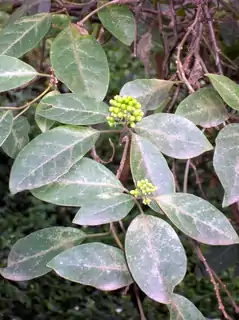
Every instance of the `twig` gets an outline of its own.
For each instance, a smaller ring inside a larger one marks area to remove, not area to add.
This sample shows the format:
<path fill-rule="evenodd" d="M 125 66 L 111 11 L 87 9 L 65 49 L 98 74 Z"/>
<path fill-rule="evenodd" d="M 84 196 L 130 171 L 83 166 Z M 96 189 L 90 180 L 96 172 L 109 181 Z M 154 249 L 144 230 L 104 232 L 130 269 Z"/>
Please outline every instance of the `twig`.
<path fill-rule="evenodd" d="M 178 84 L 176 88 L 173 96 L 171 100 L 167 106 L 166 107 L 166 112 L 169 113 L 175 104 L 177 100 L 178 96 L 180 92 L 180 84 Z"/>
<path fill-rule="evenodd" d="M 223 73 L 221 62 L 219 55 L 220 50 L 218 47 L 216 39 L 212 22 L 212 18 L 210 12 L 208 8 L 208 7 L 207 3 L 204 7 L 205 16 L 206 16 L 208 22 L 209 30 L 213 47 L 214 48 L 215 56 L 215 62 L 218 69 L 218 71 L 220 74 L 224 74 Z"/>
<path fill-rule="evenodd" d="M 176 167 L 176 161 L 177 160 L 173 159 L 172 166 L 172 172 L 173 174 L 176 187 L 176 191 L 179 192 L 180 192 L 180 188 L 179 183 L 177 178 Z"/>
<path fill-rule="evenodd" d="M 198 173 L 196 166 L 191 162 L 193 161 L 190 161 L 190 165 L 193 169 L 195 174 L 196 179 L 196 183 L 199 187 L 201 194 L 204 199 L 207 199 L 206 195 L 203 190 L 201 180 Z"/>
<path fill-rule="evenodd" d="M 134 291 L 136 298 L 139 311 L 140 315 L 140 320 L 147 320 L 144 313 L 141 301 L 139 295 L 139 290 L 136 283 L 134 283 Z"/>
<path fill-rule="evenodd" d="M 118 178 L 116 179 L 120 179 L 122 172 L 124 168 L 127 157 L 129 145 L 130 143 L 130 138 L 127 136 L 125 136 L 122 140 L 125 144 L 122 157 L 120 163 L 120 165 L 117 171 L 116 177 Z"/>
<path fill-rule="evenodd" d="M 113 236 L 115 241 L 121 250 L 124 251 L 124 248 L 119 238 L 115 229 L 114 223 L 112 221 L 110 224 L 110 230 Z"/>
<path fill-rule="evenodd" d="M 225 310 L 225 308 L 222 301 L 218 284 L 215 279 L 213 274 L 212 270 L 208 264 L 198 244 L 194 242 L 195 246 L 195 250 L 199 258 L 203 263 L 208 274 L 210 278 L 210 280 L 213 285 L 215 293 L 217 298 L 218 304 L 218 309 L 221 310 L 222 313 L 225 318 L 225 319 L 229 320 L 233 320 L 232 319 L 227 313 Z"/>
<path fill-rule="evenodd" d="M 115 154 L 115 147 L 112 141 L 111 140 L 110 138 L 109 141 L 112 148 L 112 154 L 109 160 L 107 161 L 103 161 L 105 160 L 101 159 L 99 155 L 97 154 L 95 146 L 92 147 L 91 151 L 91 155 L 95 161 L 100 162 L 98 163 L 108 164 L 113 161 Z"/>
<path fill-rule="evenodd" d="M 190 164 L 190 159 L 188 159 L 186 163 L 184 176 L 183 191 L 185 193 L 187 193 L 188 179 L 189 170 Z"/>

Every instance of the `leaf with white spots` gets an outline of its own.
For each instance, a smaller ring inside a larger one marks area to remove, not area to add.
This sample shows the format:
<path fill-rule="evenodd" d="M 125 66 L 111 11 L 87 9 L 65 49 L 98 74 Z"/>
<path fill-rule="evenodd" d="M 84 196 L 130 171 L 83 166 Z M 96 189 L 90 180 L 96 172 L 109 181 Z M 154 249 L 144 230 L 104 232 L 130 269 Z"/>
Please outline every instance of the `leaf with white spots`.
<path fill-rule="evenodd" d="M 213 161 L 214 168 L 219 179 L 223 187 L 225 192 L 222 206 L 225 207 L 239 201 L 239 146 L 238 142 L 239 134 L 239 124 L 229 124 L 220 131 L 216 139 L 216 145 L 214 154 Z"/>
<path fill-rule="evenodd" d="M 17 154 L 22 150 L 29 141 L 29 137 L 28 135 L 30 130 L 30 126 L 28 122 L 26 117 L 24 117 L 20 116 L 14 120 L 12 129 L 10 134 L 5 141 L 2 146 L 3 151 L 10 157 L 12 158 L 16 158 Z"/>
<path fill-rule="evenodd" d="M 102 243 L 91 243 L 87 244 L 83 244 L 67 250 L 63 252 L 54 258 L 46 265 L 50 268 L 54 269 L 57 274 L 64 278 L 75 282 L 94 287 L 101 290 L 110 291 L 115 290 L 130 285 L 133 281 L 128 270 L 128 269 L 123 252 L 119 249 Z"/>
<path fill-rule="evenodd" d="M 5 55 L 12 56 L 17 58 L 23 56 L 27 52 L 34 48 L 46 34 L 50 28 L 51 24 L 51 15 L 47 13 L 43 13 L 32 16 L 26 16 L 20 19 L 18 19 L 12 24 L 8 24 L 0 33 L 0 55 Z"/>
<path fill-rule="evenodd" d="M 25 190 L 33 189 L 51 183 L 64 174 L 90 150 L 95 143 L 99 136 L 99 132 L 91 128 L 79 127 L 58 127 L 41 134 L 31 141 L 18 155 L 12 167 L 9 184 L 11 193 L 13 194 Z"/>
<path fill-rule="evenodd" d="M 228 116 L 224 104 L 222 100 L 215 90 L 209 87 L 205 87 L 200 89 L 197 91 L 191 94 L 179 104 L 175 114 L 182 116 L 193 122 L 196 125 L 200 125 L 201 127 L 208 128 L 217 126 L 227 120 Z"/>
<path fill-rule="evenodd" d="M 37 198 L 44 201 L 59 205 L 70 206 L 81 206 L 85 204 L 90 205 L 95 198 L 97 201 L 108 199 L 121 193 L 124 191 L 124 187 L 112 172 L 103 165 L 89 158 L 84 158 L 79 161 L 65 174 L 60 177 L 53 183 L 37 189 L 31 190 L 31 193 Z"/>
<path fill-rule="evenodd" d="M 93 36 L 82 36 L 76 26 L 70 24 L 67 28 L 62 31 L 55 39 L 52 44 L 51 51 L 51 61 L 56 77 L 60 80 L 74 93 L 82 93 L 99 101 L 104 99 L 109 85 L 109 71 L 107 59 L 104 51 L 101 46 Z"/>
<path fill-rule="evenodd" d="M 47 97 L 53 96 L 58 94 L 60 93 L 56 90 L 49 92 L 43 97 L 39 103 L 36 108 L 35 115 L 35 119 L 36 123 L 42 132 L 45 132 L 49 130 L 55 123 L 55 121 L 45 118 L 40 115 L 41 111 L 42 110 L 43 110 L 45 106 L 44 107 L 44 102 Z"/>
<path fill-rule="evenodd" d="M 90 225 L 94 226 L 113 222 L 118 221 L 124 218 L 128 214 L 135 204 L 135 203 L 131 196 L 124 194 L 118 194 L 118 195 L 110 197 L 107 199 L 98 199 L 94 197 L 91 201 L 83 206 L 77 213 L 72 222 L 79 225 Z"/>
<path fill-rule="evenodd" d="M 36 115 L 52 120 L 54 120 L 60 123 L 76 125 L 89 125 L 101 123 L 106 122 L 106 118 L 109 113 L 109 107 L 103 102 L 97 101 L 93 98 L 88 97 L 83 94 L 78 94 L 70 93 L 68 94 L 61 94 L 44 97 L 41 103 L 41 108 L 36 111 Z"/>
<path fill-rule="evenodd" d="M 119 40 L 123 43 L 127 45 L 131 45 L 135 37 L 136 30 L 136 26 L 134 21 L 134 17 L 131 11 L 127 6 L 117 4 L 113 4 L 98 11 L 98 16 L 103 26 L 113 35 Z M 98 7 L 102 6 L 103 4 L 109 2 L 106 0 L 100 0 L 98 3 Z"/>
<path fill-rule="evenodd" d="M 213 245 L 229 245 L 239 242 L 238 236 L 227 218 L 216 208 L 207 201 L 191 194 L 183 193 L 174 193 L 160 196 L 155 199 L 160 207 L 172 222 L 183 232 L 192 238 L 203 243 Z"/>
<path fill-rule="evenodd" d="M 13 116 L 12 111 L 8 110 L 9 111 L 0 111 L 0 146 L 2 145 L 7 138 L 11 132 L 13 123 Z"/>
<path fill-rule="evenodd" d="M 210 74 L 206 74 L 209 78 L 212 84 L 217 91 L 225 102 L 226 103 L 232 108 L 236 110 L 239 110 L 239 85 L 227 77 L 223 76 L 224 75 Z"/>
<path fill-rule="evenodd" d="M 0 92 L 11 90 L 26 84 L 37 76 L 37 72 L 34 68 L 20 60 L 9 56 L 4 55 L 0 55 Z"/>
<path fill-rule="evenodd" d="M 151 79 L 138 79 L 129 82 L 124 85 L 120 91 L 120 95 L 132 96 L 140 102 L 144 111 L 157 109 L 160 104 L 169 96 L 169 92 L 172 87 L 175 83 L 175 82 L 167 80 Z"/>
<path fill-rule="evenodd" d="M 138 135 L 134 134 L 133 133 L 132 137 L 130 157 L 130 162 L 131 170 L 133 178 L 135 184 L 140 180 L 144 179 L 148 179 L 157 189 L 152 195 L 154 196 L 171 193 L 175 191 L 175 187 L 173 175 L 168 166 L 167 162 L 157 147 L 148 140 Z M 156 202 L 154 201 L 149 205 L 156 211 L 160 211 Z"/>
<path fill-rule="evenodd" d="M 177 294 L 173 294 L 171 303 L 168 307 L 170 312 L 170 320 L 206 320 L 206 319 L 202 314 L 195 306 L 191 301 L 186 298 L 182 296 Z"/>
<path fill-rule="evenodd" d="M 166 304 L 170 303 L 175 286 L 182 281 L 186 273 L 187 261 L 186 255 L 183 247 L 174 229 L 165 221 L 157 217 L 146 215 L 140 215 L 133 220 L 127 230 L 125 244 L 127 262 L 133 278 L 144 293 L 154 300 Z"/>
<path fill-rule="evenodd" d="M 0 270 L 0 274 L 6 278 L 15 281 L 24 281 L 39 277 L 51 271 L 46 265 L 51 260 L 61 252 L 75 245 L 82 243 L 86 237 L 85 233 L 78 229 L 67 227 L 51 227 L 49 228 L 43 229 L 32 233 L 18 241 L 14 244 L 8 257 L 7 267 Z"/>
<path fill-rule="evenodd" d="M 185 118 L 174 114 L 164 113 L 160 113 L 149 116 L 145 118 L 136 125 L 135 130 L 139 135 L 147 139 L 152 143 L 163 153 L 168 156 L 178 159 L 187 159 L 195 157 L 214 148 L 212 146 L 203 134 L 192 122 Z"/>

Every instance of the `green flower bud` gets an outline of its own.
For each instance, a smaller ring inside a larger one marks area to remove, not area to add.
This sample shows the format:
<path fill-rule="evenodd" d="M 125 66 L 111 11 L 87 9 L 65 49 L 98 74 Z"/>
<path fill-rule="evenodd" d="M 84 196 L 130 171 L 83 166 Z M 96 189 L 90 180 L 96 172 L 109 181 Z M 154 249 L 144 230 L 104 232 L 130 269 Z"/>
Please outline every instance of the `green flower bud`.
<path fill-rule="evenodd" d="M 126 110 L 127 108 L 127 106 L 123 103 L 121 106 L 122 111 L 123 110 Z"/>
<path fill-rule="evenodd" d="M 131 128 L 133 128 L 137 125 L 133 122 L 131 122 L 130 125 Z"/>
<path fill-rule="evenodd" d="M 114 107 L 114 110 L 113 110 L 115 114 L 118 114 L 120 110 L 118 107 Z"/>
<path fill-rule="evenodd" d="M 136 118 L 134 116 L 130 116 L 129 120 L 133 122 L 133 120 L 134 122 Z"/>
<path fill-rule="evenodd" d="M 121 112 L 119 112 L 117 116 L 120 118 L 123 118 L 124 116 L 125 115 Z"/>
<path fill-rule="evenodd" d="M 138 122 L 142 120 L 142 116 L 137 116 L 136 119 L 137 123 Z"/>

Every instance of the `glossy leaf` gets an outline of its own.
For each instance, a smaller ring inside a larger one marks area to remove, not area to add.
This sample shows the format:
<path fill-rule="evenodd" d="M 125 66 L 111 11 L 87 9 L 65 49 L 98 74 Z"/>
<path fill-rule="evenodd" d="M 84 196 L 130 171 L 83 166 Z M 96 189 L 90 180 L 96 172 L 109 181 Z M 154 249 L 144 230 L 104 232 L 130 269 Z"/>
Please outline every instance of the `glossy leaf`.
<path fill-rule="evenodd" d="M 132 276 L 142 291 L 151 298 L 161 303 L 170 303 L 173 291 L 176 285 L 181 282 L 185 275 L 186 271 L 187 260 L 184 249 L 174 229 L 165 221 L 157 217 L 146 215 L 139 215 L 131 223 L 127 231 L 125 243 L 126 255 L 127 262 Z"/>
<path fill-rule="evenodd" d="M 20 57 L 35 47 L 46 34 L 50 28 L 51 22 L 51 15 L 46 13 L 31 16 L 27 16 L 15 21 L 13 24 L 10 24 L 0 32 L 0 54 L 16 57 L 16 58 Z"/>
<path fill-rule="evenodd" d="M 79 225 L 93 225 L 91 226 L 99 225 L 121 220 L 128 214 L 135 204 L 135 203 L 131 196 L 124 194 L 118 194 L 120 195 L 113 196 L 106 199 L 96 199 L 92 198 L 92 201 L 82 207 L 77 213 L 72 222 Z"/>
<path fill-rule="evenodd" d="M 207 201 L 191 194 L 183 193 L 174 193 L 157 197 L 156 200 L 160 207 L 173 223 L 183 232 L 192 238 L 203 243 L 213 245 L 226 245 L 238 243 L 239 239 L 235 231 L 227 218 L 216 208 Z"/>
<path fill-rule="evenodd" d="M 70 94 L 61 94 L 45 97 L 41 104 L 41 109 L 37 109 L 37 115 L 48 119 L 57 121 L 61 123 L 67 124 L 80 125 L 90 125 L 105 122 L 106 118 L 109 113 L 109 107 L 103 102 L 99 102 L 92 98 L 86 96 L 81 94 L 68 93 Z"/>
<path fill-rule="evenodd" d="M 206 320 L 206 319 L 202 314 L 195 306 L 191 301 L 186 298 L 182 296 L 177 294 L 173 294 L 171 304 L 167 307 L 169 307 L 170 315 L 170 320 Z"/>
<path fill-rule="evenodd" d="M 108 291 L 115 290 L 129 285 L 132 283 L 132 279 L 128 270 L 124 255 L 120 249 L 101 243 L 89 243 L 74 247 L 63 252 L 54 258 L 46 265 L 55 270 L 57 274 L 66 279 L 86 285 L 92 286 L 98 289 Z"/>
<path fill-rule="evenodd" d="M 203 134 L 192 122 L 187 119 L 177 115 L 166 113 L 161 113 L 149 116 L 145 118 L 137 124 L 135 129 L 138 134 L 143 137 L 147 139 L 157 147 L 160 151 L 168 156 L 178 159 L 186 159 L 195 157 L 203 153 L 212 149 L 212 146 Z"/>
<path fill-rule="evenodd" d="M 9 255 L 7 267 L 0 270 L 3 277 L 15 281 L 24 281 L 39 277 L 51 271 L 46 265 L 50 260 L 61 252 L 77 244 L 80 244 L 86 237 L 85 233 L 78 229 L 62 227 L 52 227 L 36 231 L 15 243 Z"/>
<path fill-rule="evenodd" d="M 106 29 L 119 40 L 126 45 L 131 45 L 135 37 L 136 28 L 133 15 L 130 9 L 126 6 L 121 5 L 117 4 L 113 4 L 98 11 L 98 16 L 101 22 Z M 98 4 L 99 7 L 108 2 L 109 1 L 104 1 L 100 0 Z"/>
<path fill-rule="evenodd" d="M 56 77 L 64 83 L 69 89 L 75 93 L 84 94 L 97 100 L 103 100 L 107 92 L 109 81 L 109 72 L 107 59 L 104 51 L 96 39 L 90 36 L 81 36 L 78 29 L 72 24 L 71 24 L 58 35 L 52 44 L 51 53 L 51 61 Z"/>
<path fill-rule="evenodd" d="M 2 92 L 10 90 L 21 86 L 25 84 L 26 84 L 37 76 L 37 72 L 34 68 L 20 60 L 15 58 L 3 55 L 0 55 L 0 92 Z"/>
<path fill-rule="evenodd" d="M 215 127 L 227 120 L 228 116 L 223 102 L 220 97 L 215 91 L 215 90 L 209 87 L 205 87 L 200 89 L 197 91 L 191 94 L 179 104 L 175 113 L 184 117 L 191 121 L 195 124 L 205 128 Z"/>
<path fill-rule="evenodd" d="M 214 154 L 213 161 L 214 168 L 219 179 L 223 187 L 225 192 L 223 201 L 222 206 L 225 207 L 231 205 L 239 200 L 239 147 L 238 143 L 239 129 L 239 124 L 229 124 L 220 131 L 216 139 L 216 145 Z"/>
<path fill-rule="evenodd" d="M 13 124 L 13 116 L 12 111 L 8 110 L 9 111 L 0 111 L 0 146 L 2 145 L 7 138 L 11 132 Z"/>
<path fill-rule="evenodd" d="M 84 204 L 91 205 L 93 200 L 93 199 L 104 200 L 123 192 L 124 190 L 123 186 L 112 172 L 103 165 L 91 159 L 84 158 L 78 162 L 64 175 L 57 179 L 54 183 L 31 191 L 34 196 L 41 200 L 59 205 L 72 206 L 80 206 Z"/>
<path fill-rule="evenodd" d="M 153 197 L 154 196 L 171 193 L 175 191 L 174 177 L 168 166 L 167 162 L 157 147 L 148 140 L 138 135 L 133 134 L 131 143 L 130 162 L 131 170 L 133 178 L 135 184 L 140 180 L 144 179 L 148 179 L 158 189 L 153 193 Z M 153 202 L 150 205 L 154 210 L 159 211 L 157 203 Z"/>
<path fill-rule="evenodd" d="M 222 75 L 211 74 L 207 74 L 212 84 L 217 91 L 225 102 L 232 108 L 236 110 L 239 110 L 239 85 L 238 85 L 233 81 L 226 77 Z"/>
<path fill-rule="evenodd" d="M 52 96 L 59 94 L 60 93 L 56 90 L 49 92 L 42 98 L 40 102 L 36 108 L 35 115 L 35 119 L 36 123 L 42 132 L 45 132 L 49 130 L 55 123 L 55 121 L 51 120 L 45 118 L 40 115 L 41 112 L 44 108 L 45 107 L 44 102 L 47 97 Z"/>
<path fill-rule="evenodd" d="M 31 141 L 18 155 L 12 167 L 10 178 L 10 190 L 12 194 L 14 194 L 23 190 L 33 189 L 50 183 L 54 181 L 59 177 L 68 172 L 70 168 L 86 154 L 94 144 L 99 136 L 98 131 L 89 128 L 77 127 L 68 127 L 58 127 L 47 132 L 41 134 Z"/>
<path fill-rule="evenodd" d="M 12 129 L 10 134 L 5 141 L 2 146 L 3 151 L 11 158 L 15 158 L 17 155 L 25 146 L 29 141 L 29 137 L 28 134 L 30 130 L 30 126 L 28 122 L 26 117 L 20 116 L 14 120 Z"/>
<path fill-rule="evenodd" d="M 131 96 L 137 99 L 141 104 L 144 111 L 157 109 L 160 103 L 164 101 L 168 97 L 170 89 L 171 89 L 175 82 L 167 80 L 151 79 L 139 79 L 128 82 L 124 85 L 120 91 L 120 95 L 124 95 Z"/>

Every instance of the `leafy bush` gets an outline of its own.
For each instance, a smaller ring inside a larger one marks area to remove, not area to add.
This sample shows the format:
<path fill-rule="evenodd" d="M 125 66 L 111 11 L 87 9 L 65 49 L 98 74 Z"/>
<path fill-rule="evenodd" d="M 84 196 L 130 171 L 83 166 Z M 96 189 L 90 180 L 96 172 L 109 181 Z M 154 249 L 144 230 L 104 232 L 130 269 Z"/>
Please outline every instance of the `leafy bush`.
<path fill-rule="evenodd" d="M 156 9 L 144 8 L 145 12 L 159 16 L 157 22 L 150 23 L 143 15 L 140 22 L 143 33 L 135 22 L 140 18 L 140 11 L 134 1 L 123 1 L 114 0 L 110 2 L 98 2 L 95 11 L 89 7 L 83 18 L 77 21 L 71 10 L 82 6 L 76 3 L 56 1 L 56 5 L 47 1 L 24 5 L 12 15 L 0 34 L 0 91 L 5 92 L 19 87 L 23 88 L 40 77 L 46 79 L 43 83 L 44 87 L 37 97 L 21 106 L 3 106 L 0 115 L 0 142 L 3 152 L 14 159 L 9 178 L 9 188 L 12 195 L 28 190 L 36 198 L 54 205 L 80 208 L 71 222 L 82 227 L 61 226 L 49 227 L 38 230 L 17 241 L 10 251 L 6 267 L 0 271 L 4 278 L 14 281 L 28 281 L 44 275 L 53 270 L 64 279 L 106 291 L 113 291 L 124 288 L 134 292 L 141 319 L 145 319 L 140 294 L 144 293 L 147 297 L 168 307 L 171 319 L 206 319 L 189 299 L 177 293 L 187 272 L 187 258 L 182 240 L 192 247 L 207 271 L 220 310 L 226 319 L 230 319 L 222 301 L 219 285 L 225 290 L 236 312 L 238 308 L 230 293 L 209 263 L 200 245 L 226 246 L 227 253 L 234 248 L 237 254 L 239 239 L 233 222 L 209 201 L 203 190 L 197 166 L 201 164 L 214 180 L 210 182 L 212 188 L 220 181 L 225 193 L 222 202 L 223 207 L 237 204 L 239 199 L 237 139 L 239 128 L 236 122 L 239 98 L 238 85 L 223 73 L 226 59 L 232 69 L 236 65 L 224 55 L 221 59 L 211 19 L 214 5 L 210 6 L 207 1 L 194 1 L 184 7 L 182 13 L 172 1 L 167 7 L 174 34 L 173 46 L 169 51 L 168 42 L 169 35 L 165 35 L 163 15 L 167 15 L 159 2 Z M 111 35 L 129 47 L 133 42 L 134 54 L 139 56 L 148 74 L 153 70 L 154 77 L 131 79 L 123 85 L 119 93 L 107 101 L 110 76 L 108 61 L 104 49 L 104 43 Z M 119 166 L 116 171 L 106 165 L 113 161 L 115 153 L 115 143 L 110 140 L 112 154 L 108 160 L 103 160 L 97 151 L 99 138 L 116 133 L 123 148 Z M 34 121 L 42 132 L 29 139 L 30 125 L 24 113 L 37 102 L 39 103 L 35 110 Z M 20 58 L 38 46 L 42 40 L 43 53 L 39 63 L 32 65 Z M 189 167 L 194 170 L 201 197 L 188 191 Z M 188 10 L 193 12 L 188 29 L 181 39 L 178 34 L 177 21 L 182 18 L 188 23 Z M 180 165 L 182 160 L 186 161 L 182 191 L 178 184 L 176 164 Z M 218 75 L 206 62 L 210 41 Z M 159 29 L 164 43 L 164 55 L 162 59 L 161 41 L 157 45 L 153 40 L 156 25 Z M 202 18 L 207 18 L 210 39 L 204 38 Z M 95 226 L 108 225 L 106 232 L 95 232 Z M 213 156 L 214 174 L 206 163 Z M 44 67 L 45 51 L 49 51 L 48 64 Z M 238 208 L 234 207 L 235 222 L 238 222 Z M 225 270 L 237 263 L 235 259 L 226 265 Z M 92 18 L 96 13 L 98 17 L 96 29 Z M 111 236 L 118 248 L 107 240 Z M 92 226 L 92 233 L 88 227 L 85 232 L 84 226 Z M 185 88 L 190 94 L 184 98 Z M 222 254 L 224 248 L 220 247 L 218 253 Z M 215 130 L 220 130 L 216 138 Z M 30 9 L 32 15 L 26 15 Z M 206 55 L 201 54 L 202 47 Z"/>

